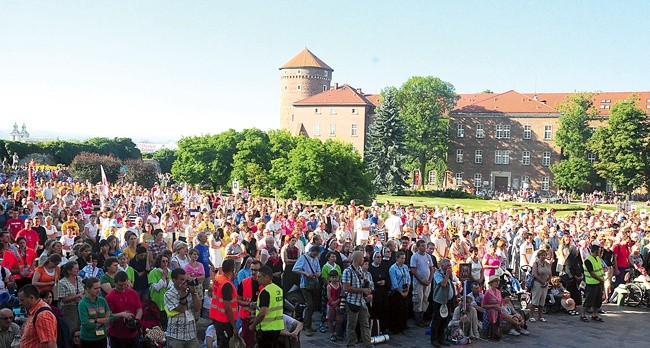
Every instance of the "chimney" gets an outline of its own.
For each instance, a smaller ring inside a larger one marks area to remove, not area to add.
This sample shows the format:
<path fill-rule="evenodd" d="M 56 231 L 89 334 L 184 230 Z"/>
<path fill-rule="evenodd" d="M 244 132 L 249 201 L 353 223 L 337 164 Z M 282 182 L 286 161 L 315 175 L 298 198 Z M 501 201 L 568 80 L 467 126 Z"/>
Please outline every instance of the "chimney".
<path fill-rule="evenodd" d="M 533 99 L 536 101 L 538 101 L 538 96 L 536 95 L 534 95 Z"/>
<path fill-rule="evenodd" d="M 361 88 L 357 88 L 356 90 L 358 94 L 359 94 L 363 95 L 362 90 Z"/>
<path fill-rule="evenodd" d="M 338 83 L 333 83 L 335 84 L 331 86 L 330 90 L 337 90 L 338 88 Z"/>

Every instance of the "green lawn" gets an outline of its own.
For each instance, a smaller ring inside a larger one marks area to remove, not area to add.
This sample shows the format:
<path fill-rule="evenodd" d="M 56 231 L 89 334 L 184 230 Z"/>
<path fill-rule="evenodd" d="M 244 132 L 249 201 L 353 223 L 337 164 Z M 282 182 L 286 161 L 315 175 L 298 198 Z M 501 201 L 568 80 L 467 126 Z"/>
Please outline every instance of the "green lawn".
<path fill-rule="evenodd" d="M 559 215 L 566 215 L 576 211 L 583 211 L 586 205 L 581 203 L 569 204 L 528 203 L 510 202 L 503 202 L 495 200 L 461 199 L 425 197 L 378 195 L 377 198 L 378 203 L 383 204 L 387 201 L 404 205 L 412 204 L 417 207 L 425 206 L 432 207 L 438 206 L 442 207 L 447 206 L 452 208 L 456 205 L 460 205 L 466 212 L 471 210 L 476 211 L 493 211 L 499 208 L 511 208 L 509 207 L 521 208 L 528 207 L 536 209 L 540 208 L 544 209 L 551 208 L 555 209 Z M 598 205 L 593 208 L 599 210 L 614 210 L 614 205 Z"/>

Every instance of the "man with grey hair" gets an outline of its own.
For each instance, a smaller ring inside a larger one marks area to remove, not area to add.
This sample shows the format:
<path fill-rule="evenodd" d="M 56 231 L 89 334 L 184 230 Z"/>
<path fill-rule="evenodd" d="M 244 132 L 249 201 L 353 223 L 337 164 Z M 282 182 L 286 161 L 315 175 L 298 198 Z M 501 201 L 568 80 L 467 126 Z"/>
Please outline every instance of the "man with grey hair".
<path fill-rule="evenodd" d="M 13 322 L 14 315 L 12 311 L 8 308 L 4 308 L 0 310 L 0 347 L 10 347 L 14 337 L 20 335 L 20 328 L 17 324 Z"/>
<path fill-rule="evenodd" d="M 351 265 L 343 271 L 341 283 L 346 294 L 347 332 L 347 347 L 355 346 L 357 340 L 355 327 L 360 324 L 361 339 L 365 347 L 369 348 L 373 346 L 371 342 L 369 322 L 369 312 L 366 303 L 372 301 L 372 292 L 370 286 L 370 280 L 364 278 L 364 273 L 361 268 L 364 260 L 362 251 L 354 251 L 351 256 Z"/>
<path fill-rule="evenodd" d="M 449 319 L 449 313 L 453 312 L 453 308 L 447 308 L 453 305 L 454 289 L 452 275 L 452 267 L 449 259 L 444 258 L 440 262 L 440 268 L 434 273 L 433 290 L 432 314 L 431 329 L 431 344 L 438 348 L 442 345 L 449 346 L 450 344 L 445 341 L 444 335 L 444 331 L 447 326 Z"/>

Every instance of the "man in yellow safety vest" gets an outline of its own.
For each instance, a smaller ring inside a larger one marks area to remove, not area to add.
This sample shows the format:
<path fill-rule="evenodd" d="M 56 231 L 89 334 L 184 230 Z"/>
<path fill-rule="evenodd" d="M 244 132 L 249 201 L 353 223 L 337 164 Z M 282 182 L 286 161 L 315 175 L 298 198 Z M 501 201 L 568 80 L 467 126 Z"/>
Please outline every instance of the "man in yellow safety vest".
<path fill-rule="evenodd" d="M 275 348 L 277 345 L 277 340 L 282 329 L 284 329 L 283 312 L 283 290 L 272 282 L 273 272 L 271 268 L 267 266 L 262 266 L 257 274 L 259 284 L 265 288 L 258 295 L 256 317 L 250 326 L 250 330 L 256 329 L 256 340 L 259 348 Z"/>
<path fill-rule="evenodd" d="M 598 322 L 603 322 L 602 318 L 597 315 L 602 303 L 604 280 L 605 274 L 603 268 L 603 262 L 600 256 L 600 247 L 597 245 L 591 245 L 590 254 L 584 261 L 585 275 L 585 280 L 586 284 L 585 289 L 585 296 L 584 307 L 587 311 L 590 307 L 592 311 L 591 319 Z M 583 315 L 581 319 L 586 322 L 587 318 Z"/>

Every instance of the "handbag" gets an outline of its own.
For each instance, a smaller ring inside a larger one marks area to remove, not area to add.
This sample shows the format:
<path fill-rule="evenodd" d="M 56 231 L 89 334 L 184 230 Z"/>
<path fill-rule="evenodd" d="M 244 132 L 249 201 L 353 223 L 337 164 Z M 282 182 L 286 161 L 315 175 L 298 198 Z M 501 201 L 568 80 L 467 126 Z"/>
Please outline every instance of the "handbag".
<path fill-rule="evenodd" d="M 306 279 L 305 288 L 309 290 L 314 290 L 319 288 L 320 286 L 319 280 L 318 278 L 306 277 Z M 315 273 L 311 264 L 305 255 L 303 255 L 313 275 Z"/>
<path fill-rule="evenodd" d="M 349 303 L 347 303 L 348 308 L 351 312 L 356 313 L 360 312 L 361 306 Z"/>

